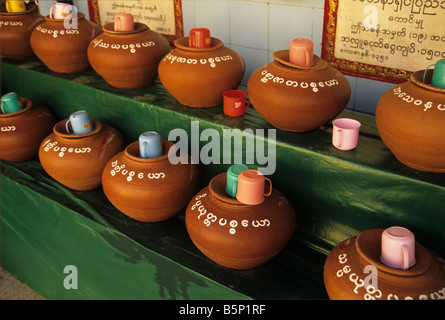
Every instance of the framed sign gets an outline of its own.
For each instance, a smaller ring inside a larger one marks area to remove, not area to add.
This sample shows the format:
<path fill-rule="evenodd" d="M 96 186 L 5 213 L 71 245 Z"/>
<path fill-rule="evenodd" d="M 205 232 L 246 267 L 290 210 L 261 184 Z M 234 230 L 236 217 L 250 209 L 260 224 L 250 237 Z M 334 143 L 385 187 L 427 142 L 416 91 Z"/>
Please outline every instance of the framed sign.
<path fill-rule="evenodd" d="M 445 0 L 325 0 L 325 9 L 323 33 L 322 58 L 341 71 L 346 74 L 395 83 L 399 83 L 407 80 L 412 72 L 425 69 L 439 60 L 445 58 Z"/>
<path fill-rule="evenodd" d="M 122 12 L 129 13 L 134 16 L 134 21 L 146 24 L 150 29 L 159 33 L 166 37 L 172 45 L 176 38 L 183 37 L 183 25 L 181 0 L 94 0 L 88 0 L 90 20 L 102 26 L 108 23 L 114 22 L 114 17 L 115 13 Z"/>

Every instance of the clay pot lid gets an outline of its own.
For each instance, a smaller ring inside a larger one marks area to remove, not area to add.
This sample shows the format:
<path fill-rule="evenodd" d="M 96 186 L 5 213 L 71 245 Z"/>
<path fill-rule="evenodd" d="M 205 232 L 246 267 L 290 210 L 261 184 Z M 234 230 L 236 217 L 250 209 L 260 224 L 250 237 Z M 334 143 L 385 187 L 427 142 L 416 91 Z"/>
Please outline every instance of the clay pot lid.
<path fill-rule="evenodd" d="M 239 209 L 248 209 L 252 207 L 252 206 L 241 203 L 240 201 L 232 197 L 227 194 L 226 189 L 227 173 L 221 173 L 212 179 L 209 184 L 210 196 L 211 201 L 213 197 L 213 202 L 217 202 L 217 204 L 221 206 Z"/>
<path fill-rule="evenodd" d="M 98 121 L 92 118 L 90 118 L 93 128 L 95 129 L 90 132 L 82 134 L 69 134 L 66 130 L 66 122 L 70 119 L 65 119 L 61 121 L 54 125 L 53 130 L 53 131 L 57 136 L 68 139 L 78 139 L 87 137 L 91 136 L 100 132 L 102 128 L 102 124 Z"/>
<path fill-rule="evenodd" d="M 136 162 L 145 163 L 152 163 L 166 160 L 167 159 L 170 152 L 174 152 L 175 148 L 171 148 L 173 147 L 173 143 L 167 140 L 161 139 L 163 153 L 161 156 L 154 158 L 142 158 L 139 156 L 140 152 L 139 147 L 139 142 L 137 141 L 131 143 L 131 144 L 127 146 L 124 152 L 126 157 L 131 160 Z"/>
<path fill-rule="evenodd" d="M 409 277 L 418 276 L 425 273 L 430 269 L 432 262 L 432 258 L 430 253 L 427 249 L 417 242 L 415 247 L 416 263 L 409 269 L 405 270 L 393 268 L 386 265 L 380 260 L 381 248 L 381 237 L 384 229 L 372 229 L 365 231 L 356 237 L 355 246 L 358 256 L 366 261 L 366 265 L 374 265 L 380 271 L 390 274 L 403 277 Z"/>
<path fill-rule="evenodd" d="M 31 100 L 27 98 L 21 97 L 20 98 L 22 105 L 25 105 L 25 108 L 21 110 L 12 113 L 8 113 L 4 114 L 0 113 L 0 118 L 5 118 L 17 116 L 22 114 L 30 110 L 32 106 L 33 105 Z"/>
<path fill-rule="evenodd" d="M 326 68 L 327 64 L 327 62 L 316 55 L 314 53 L 313 58 L 314 64 L 311 66 L 299 66 L 289 62 L 289 51 L 287 48 L 286 50 L 282 50 L 274 52 L 272 55 L 274 59 L 283 65 L 289 67 L 297 69 L 306 70 L 321 69 Z"/>
<path fill-rule="evenodd" d="M 66 19 L 60 19 L 50 18 L 50 17 L 48 14 L 45 18 L 46 21 L 51 22 L 60 23 L 64 23 L 64 20 Z M 83 13 L 79 12 L 77 14 L 77 18 L 78 20 L 82 20 L 85 19 L 85 15 Z"/>
<path fill-rule="evenodd" d="M 211 37 L 211 47 L 209 48 L 195 48 L 189 47 L 189 37 L 183 37 L 174 41 L 175 46 L 181 49 L 191 51 L 197 52 L 201 52 L 212 51 L 217 50 L 224 46 L 223 42 L 219 39 L 217 38 Z"/>
<path fill-rule="evenodd" d="M 445 88 L 441 88 L 433 86 L 430 84 L 431 82 L 434 69 L 430 69 L 432 70 L 428 70 L 425 76 L 425 82 L 423 82 L 425 70 L 420 70 L 412 73 L 410 77 L 410 81 L 416 85 L 429 90 L 445 94 Z"/>
<path fill-rule="evenodd" d="M 112 22 L 113 23 L 109 23 L 102 27 L 103 31 L 106 33 L 116 35 L 123 35 L 139 33 L 145 31 L 150 30 L 148 26 L 145 24 L 137 22 L 134 22 L 134 29 L 130 31 L 115 31 L 114 28 L 114 23 Z"/>
<path fill-rule="evenodd" d="M 10 16 L 23 15 L 28 14 L 32 12 L 37 10 L 37 6 L 34 4 L 27 4 L 25 3 L 27 10 L 26 10 L 22 12 L 14 12 L 0 11 L 0 15 Z M 3 4 L 1 8 L 6 10 L 6 8 Z"/>

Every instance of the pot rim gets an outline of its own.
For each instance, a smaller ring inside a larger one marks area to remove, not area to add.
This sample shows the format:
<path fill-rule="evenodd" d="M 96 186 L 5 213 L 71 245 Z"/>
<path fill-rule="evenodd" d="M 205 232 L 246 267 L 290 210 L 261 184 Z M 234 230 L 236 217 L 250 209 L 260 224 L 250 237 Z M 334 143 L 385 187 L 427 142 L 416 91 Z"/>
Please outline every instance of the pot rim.
<path fill-rule="evenodd" d="M 357 253 L 357 257 L 363 259 L 367 265 L 373 265 L 380 271 L 390 274 L 402 277 L 410 277 L 422 275 L 430 269 L 432 262 L 432 257 L 428 250 L 416 241 L 415 251 L 416 263 L 411 268 L 404 270 L 390 267 L 386 265 L 380 260 L 380 256 L 377 252 L 373 252 L 370 248 L 378 246 L 380 250 L 381 244 L 381 236 L 384 230 L 385 229 L 371 229 L 361 233 L 356 237 L 355 244 L 355 248 Z"/>
<path fill-rule="evenodd" d="M 6 118 L 11 117 L 18 116 L 24 113 L 29 111 L 32 108 L 33 104 L 31 100 L 27 98 L 23 97 L 20 97 L 20 102 L 21 100 L 22 104 L 25 104 L 25 108 L 21 110 L 12 113 L 8 113 L 6 114 L 0 113 L 0 118 Z"/>
<path fill-rule="evenodd" d="M 30 4 L 25 4 L 28 9 L 22 12 L 0 12 L 0 15 L 5 16 L 13 16 L 29 14 L 30 13 L 37 10 L 37 6 L 35 4 L 29 3 Z"/>
<path fill-rule="evenodd" d="M 70 134 L 66 132 L 66 122 L 70 119 L 65 119 L 55 124 L 53 128 L 53 132 L 58 136 L 62 138 L 71 139 L 79 139 L 87 137 L 94 135 L 98 133 L 102 130 L 102 124 L 98 120 L 91 118 L 91 121 L 94 128 L 94 130 L 90 132 L 83 134 Z"/>
<path fill-rule="evenodd" d="M 62 23 L 66 20 L 64 19 L 60 19 L 50 18 L 50 16 L 48 15 L 44 17 L 47 22 Z M 77 14 L 77 20 L 83 20 L 85 19 L 85 15 L 83 13 L 79 12 Z"/>
<path fill-rule="evenodd" d="M 324 69 L 328 66 L 327 62 L 318 56 L 314 54 L 313 56 L 313 60 L 314 62 L 312 66 L 299 66 L 294 64 L 289 61 L 289 51 L 290 50 L 287 49 L 283 50 L 275 51 L 272 55 L 274 59 L 282 65 L 288 67 L 295 69 L 302 70 L 319 70 Z"/>
<path fill-rule="evenodd" d="M 192 48 L 188 46 L 189 41 L 189 37 L 187 36 L 188 37 L 183 37 L 175 40 L 174 43 L 177 48 L 189 51 L 198 52 L 214 51 L 219 49 L 223 47 L 224 43 L 219 39 L 214 37 L 211 37 L 211 41 L 212 45 L 210 48 Z"/>
<path fill-rule="evenodd" d="M 135 141 L 130 144 L 125 148 L 124 153 L 127 158 L 133 161 L 141 163 L 153 163 L 163 161 L 167 159 L 170 152 L 174 152 L 175 148 L 171 148 L 173 147 L 173 143 L 167 140 L 163 139 L 161 139 L 163 153 L 161 156 L 154 158 L 143 158 L 139 157 L 139 142 Z M 166 153 L 165 150 L 169 150 Z"/>
<path fill-rule="evenodd" d="M 113 22 L 107 24 L 102 27 L 102 29 L 105 33 L 115 35 L 126 35 L 139 33 L 145 31 L 147 31 L 152 30 L 146 24 L 138 22 L 134 22 L 134 30 L 128 31 L 115 31 L 114 28 L 114 24 Z"/>
<path fill-rule="evenodd" d="M 445 88 L 441 88 L 430 85 L 432 84 L 424 83 L 423 80 L 424 74 L 426 69 L 422 69 L 424 70 L 419 70 L 415 72 L 413 72 L 410 76 L 410 81 L 416 85 L 423 88 L 440 93 L 445 93 Z M 426 80 L 431 80 L 434 69 L 429 69 L 428 71 L 427 69 Z"/>

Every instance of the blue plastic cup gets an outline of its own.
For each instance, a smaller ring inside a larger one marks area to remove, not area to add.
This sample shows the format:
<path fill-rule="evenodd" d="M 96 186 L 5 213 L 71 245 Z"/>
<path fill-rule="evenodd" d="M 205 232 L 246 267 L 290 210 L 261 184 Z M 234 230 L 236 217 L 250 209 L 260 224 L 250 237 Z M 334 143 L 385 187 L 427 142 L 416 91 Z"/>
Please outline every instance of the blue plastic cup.
<path fill-rule="evenodd" d="M 149 131 L 142 133 L 139 137 L 139 142 L 140 158 L 156 158 L 162 155 L 162 144 L 160 134 L 154 131 Z"/>
<path fill-rule="evenodd" d="M 236 198 L 238 179 L 240 173 L 248 169 L 247 165 L 241 164 L 235 164 L 230 167 L 227 171 L 227 177 L 226 190 L 227 194 L 231 196 L 232 198 Z"/>
<path fill-rule="evenodd" d="M 20 98 L 18 94 L 14 92 L 10 92 L 2 96 L 1 101 L 1 108 L 2 112 L 6 114 L 9 113 L 13 113 L 21 110 L 24 108 L 21 103 Z"/>
<path fill-rule="evenodd" d="M 73 129 L 73 134 L 79 135 L 80 134 L 84 134 L 93 131 L 93 127 L 88 113 L 84 110 L 80 110 L 75 112 L 71 114 L 69 119 L 66 123 L 66 130 L 69 134 L 70 133 L 69 131 L 68 124 L 71 123 L 72 131 Z"/>

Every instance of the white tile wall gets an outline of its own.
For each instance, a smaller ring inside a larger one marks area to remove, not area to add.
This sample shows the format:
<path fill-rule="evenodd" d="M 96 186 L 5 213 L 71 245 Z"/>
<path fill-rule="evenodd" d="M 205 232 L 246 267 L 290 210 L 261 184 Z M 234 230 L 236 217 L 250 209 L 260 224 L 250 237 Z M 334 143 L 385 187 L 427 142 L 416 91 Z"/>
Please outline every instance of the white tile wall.
<path fill-rule="evenodd" d="M 210 29 L 213 36 L 223 41 L 225 45 L 236 51 L 243 57 L 246 64 L 246 71 L 242 85 L 246 85 L 251 73 L 258 68 L 273 60 L 272 52 L 288 48 L 290 41 L 297 37 L 305 37 L 311 39 L 314 44 L 314 54 L 321 56 L 321 50 L 325 0 L 182 0 L 184 34 L 187 35 L 192 27 L 206 27 Z M 374 114 L 377 102 L 382 94 L 391 88 L 394 84 L 347 76 L 352 88 L 351 96 L 347 109 Z M 85 13 L 89 20 L 87 0 L 73 0 L 79 11 Z M 57 1 L 53 0 L 40 0 L 41 13 L 47 15 L 50 7 Z"/>

